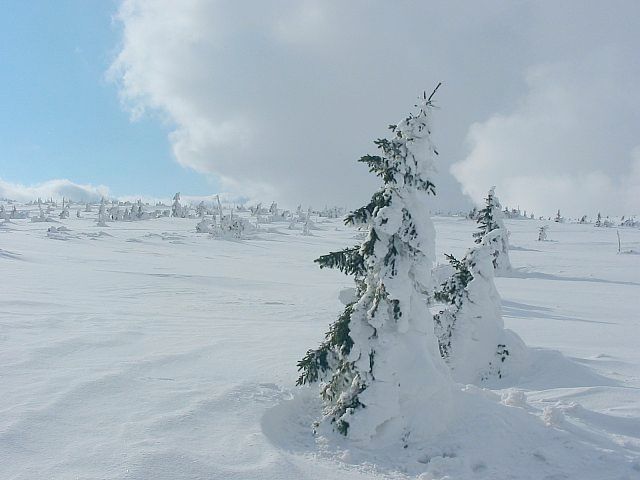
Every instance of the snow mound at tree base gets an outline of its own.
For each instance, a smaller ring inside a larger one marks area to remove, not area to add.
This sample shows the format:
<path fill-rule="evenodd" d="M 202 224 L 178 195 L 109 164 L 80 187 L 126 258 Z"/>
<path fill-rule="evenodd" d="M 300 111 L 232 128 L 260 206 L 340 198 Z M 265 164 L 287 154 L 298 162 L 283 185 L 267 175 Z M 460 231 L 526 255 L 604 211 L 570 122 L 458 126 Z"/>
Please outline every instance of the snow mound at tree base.
<path fill-rule="evenodd" d="M 340 462 L 346 470 L 361 473 L 366 470 L 372 477 L 395 478 L 417 478 L 422 480 L 449 479 L 558 479 L 563 478 L 589 480 L 640 478 L 640 428 L 636 429 L 624 418 L 594 412 L 572 402 L 559 402 L 540 408 L 528 402 L 525 392 L 511 388 L 500 394 L 467 385 L 457 395 L 455 409 L 461 414 L 449 430 L 427 442 L 400 444 L 386 449 L 371 449 L 355 445 L 339 435 L 315 436 L 311 427 L 320 406 L 315 389 L 303 389 L 265 413 L 262 420 L 263 433 L 274 446 L 292 455 Z M 620 430 L 615 426 L 626 425 Z"/>

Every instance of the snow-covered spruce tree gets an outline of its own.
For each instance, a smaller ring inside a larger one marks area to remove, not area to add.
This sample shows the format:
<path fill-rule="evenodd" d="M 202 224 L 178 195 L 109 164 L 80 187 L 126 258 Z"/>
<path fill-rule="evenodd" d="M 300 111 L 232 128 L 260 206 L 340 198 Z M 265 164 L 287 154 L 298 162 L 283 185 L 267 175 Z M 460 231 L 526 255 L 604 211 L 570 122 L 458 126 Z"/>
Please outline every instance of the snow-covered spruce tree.
<path fill-rule="evenodd" d="M 198 205 L 196 209 L 196 215 L 200 218 L 204 218 L 207 212 L 206 206 L 203 200 Z"/>
<path fill-rule="evenodd" d="M 548 226 L 546 225 L 539 227 L 538 237 L 538 241 L 545 241 L 547 240 L 547 236 Z"/>
<path fill-rule="evenodd" d="M 504 273 L 511 270 L 509 255 L 508 233 L 502 220 L 503 216 L 500 203 L 495 193 L 495 186 L 489 190 L 487 198 L 485 200 L 486 204 L 484 208 L 479 211 L 477 222 L 479 224 L 478 231 L 473 234 L 476 243 L 481 244 L 484 238 L 489 232 L 498 231 L 498 233 L 492 236 L 492 245 L 493 249 L 492 254 L 494 267 L 497 273 Z"/>
<path fill-rule="evenodd" d="M 369 232 L 361 245 L 324 255 L 315 261 L 322 267 L 337 268 L 355 278 L 356 298 L 330 327 L 325 340 L 318 348 L 310 350 L 298 364 L 299 372 L 298 385 L 319 383 L 324 413 L 316 428 L 321 432 L 332 428 L 355 441 L 380 445 L 421 440 L 446 428 L 450 412 L 453 381 L 440 355 L 431 314 L 422 293 L 432 287 L 431 269 L 435 255 L 435 230 L 428 213 L 431 195 L 436 194 L 433 182 L 435 150 L 430 138 L 430 115 L 432 95 L 420 103 L 418 113 L 410 115 L 397 125 L 389 126 L 395 137 L 374 141 L 382 155 L 368 155 L 360 158 L 384 183 L 367 205 L 350 213 L 345 220 L 346 225 L 365 226 Z"/>
<path fill-rule="evenodd" d="M 594 226 L 599 227 L 603 226 L 602 225 L 602 217 L 600 212 L 598 212 L 596 221 Z"/>
<path fill-rule="evenodd" d="M 310 225 L 311 223 L 310 216 L 307 216 L 307 220 L 305 222 L 303 226 L 302 233 L 302 235 L 309 236 L 311 236 Z"/>
<path fill-rule="evenodd" d="M 99 208 L 97 220 L 97 226 L 102 226 L 102 227 L 106 226 L 106 221 L 107 217 L 106 212 L 106 207 L 105 200 L 103 197 L 99 206 Z"/>
<path fill-rule="evenodd" d="M 182 211 L 183 211 L 182 207 L 180 203 L 180 192 L 177 192 L 174 196 L 171 211 L 171 216 L 174 217 L 181 217 L 183 216 Z"/>
<path fill-rule="evenodd" d="M 447 256 L 454 269 L 453 275 L 441 285 L 434 295 L 435 299 L 446 304 L 446 308 L 434 316 L 435 328 L 441 354 L 451 369 L 453 377 L 457 382 L 479 384 L 493 381 L 507 376 L 514 375 L 521 365 L 526 364 L 527 349 L 521 339 L 512 331 L 505 329 L 501 314 L 501 300 L 494 283 L 494 269 L 492 264 L 494 239 L 500 235 L 500 231 L 494 230 L 485 235 L 481 244 L 469 250 L 460 261 L 451 256 Z"/>

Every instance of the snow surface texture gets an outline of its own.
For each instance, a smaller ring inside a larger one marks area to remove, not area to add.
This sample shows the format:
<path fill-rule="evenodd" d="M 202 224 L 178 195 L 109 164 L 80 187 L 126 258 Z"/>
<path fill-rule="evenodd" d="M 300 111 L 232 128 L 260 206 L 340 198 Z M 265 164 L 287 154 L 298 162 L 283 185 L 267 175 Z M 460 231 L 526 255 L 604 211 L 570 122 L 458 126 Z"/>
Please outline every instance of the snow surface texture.
<path fill-rule="evenodd" d="M 337 294 L 352 281 L 337 271 L 319 270 L 312 259 L 352 243 L 356 232 L 335 220 L 319 220 L 311 237 L 287 230 L 287 223 L 271 223 L 269 230 L 242 241 L 217 240 L 195 232 L 196 219 L 170 218 L 108 223 L 108 229 L 96 226 L 97 207 L 93 212 L 59 221 L 67 230 L 47 231 L 51 224 L 16 219 L 0 227 L 0 269 L 4 283 L 0 291 L 0 479 L 374 479 L 378 478 L 463 479 L 640 479 L 640 255 L 618 255 L 615 231 L 590 225 L 555 224 L 551 235 L 555 242 L 537 242 L 540 221 L 504 220 L 510 232 L 512 273 L 496 280 L 506 326 L 520 335 L 531 349 L 529 368 L 500 391 L 467 387 L 455 409 L 469 412 L 428 444 L 401 450 L 364 451 L 332 438 L 313 437 L 310 425 L 319 410 L 316 389 L 295 389 L 296 362 L 343 309 Z M 461 218 L 435 218 L 438 259 L 444 264 L 443 252 L 464 255 L 477 224 Z M 622 230 L 623 250 L 640 250 L 640 230 Z"/>

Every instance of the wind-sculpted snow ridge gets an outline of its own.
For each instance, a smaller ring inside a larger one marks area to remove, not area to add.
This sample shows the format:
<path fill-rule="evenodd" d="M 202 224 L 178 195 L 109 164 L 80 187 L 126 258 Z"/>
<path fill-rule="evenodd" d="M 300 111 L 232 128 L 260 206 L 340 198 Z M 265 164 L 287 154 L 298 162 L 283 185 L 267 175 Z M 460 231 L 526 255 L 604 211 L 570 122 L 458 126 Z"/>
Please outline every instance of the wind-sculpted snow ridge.
<path fill-rule="evenodd" d="M 295 362 L 323 335 L 327 321 L 343 309 L 337 294 L 353 284 L 339 272 L 316 269 L 313 258 L 353 243 L 357 231 L 332 218 L 317 222 L 312 236 L 301 235 L 304 211 L 292 231 L 286 218 L 261 227 L 260 236 L 239 241 L 217 241 L 194 230 L 199 219 L 165 217 L 107 222 L 109 229 L 96 226 L 97 207 L 77 218 L 72 205 L 70 217 L 51 224 L 15 218 L 0 233 L 0 413 L 0 480 L 68 479 L 169 480 L 214 479 L 318 480 L 337 479 L 505 479 L 634 480 L 640 477 L 640 367 L 639 336 L 640 256 L 618 255 L 615 230 L 568 223 L 553 225 L 553 243 L 536 241 L 540 221 L 505 220 L 511 243 L 523 249 L 510 251 L 512 265 L 526 274 L 496 278 L 505 327 L 517 333 L 530 348 L 529 367 L 499 390 L 460 386 L 460 397 L 453 408 L 464 413 L 443 432 L 406 448 L 368 449 L 348 443 L 339 437 L 313 436 L 311 425 L 320 410 L 316 391 L 295 391 Z M 435 218 L 437 260 L 444 262 L 443 252 L 462 258 L 477 224 L 463 218 Z M 51 240 L 46 233 L 50 226 L 66 226 L 75 237 L 67 241 Z M 640 250 L 640 231 L 629 229 L 623 237 L 623 248 Z M 39 216 L 38 206 L 17 205 L 18 209 Z M 353 298 L 348 290 L 339 297 L 346 302 Z M 250 212 L 239 212 L 248 221 L 255 222 Z M 59 207 L 48 215 L 58 220 Z"/>

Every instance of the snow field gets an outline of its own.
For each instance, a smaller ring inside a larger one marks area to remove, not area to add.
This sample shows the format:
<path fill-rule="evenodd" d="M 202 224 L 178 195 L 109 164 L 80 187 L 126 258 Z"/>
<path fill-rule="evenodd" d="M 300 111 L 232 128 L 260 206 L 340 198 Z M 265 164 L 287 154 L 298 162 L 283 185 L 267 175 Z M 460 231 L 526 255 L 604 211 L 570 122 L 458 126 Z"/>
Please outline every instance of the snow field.
<path fill-rule="evenodd" d="M 295 388 L 296 364 L 307 349 L 316 345 L 342 308 L 337 293 L 352 282 L 337 271 L 319 270 L 312 259 L 354 243 L 355 232 L 335 220 L 319 221 L 309 237 L 278 223 L 248 241 L 217 240 L 194 232 L 197 220 L 164 218 L 95 226 L 95 213 L 56 224 L 14 220 L 0 227 L 0 382 L 0 478 L 162 479 L 437 478 L 517 478 L 640 479 L 640 255 L 618 255 L 615 229 L 550 223 L 548 242 L 536 242 L 540 221 L 505 220 L 510 235 L 512 275 L 496 279 L 506 327 L 518 333 L 533 350 L 530 368 L 521 378 L 490 391 L 467 386 L 460 409 L 470 412 L 449 431 L 428 443 L 403 450 L 371 451 L 354 448 L 338 439 L 312 437 L 310 426 L 320 407 L 314 390 Z M 461 255 L 471 244 L 475 223 L 458 218 L 435 217 L 438 258 L 444 263 L 443 252 Z M 624 248 L 639 250 L 640 230 L 620 229 Z M 62 225 L 70 230 L 47 232 L 48 227 Z"/>

